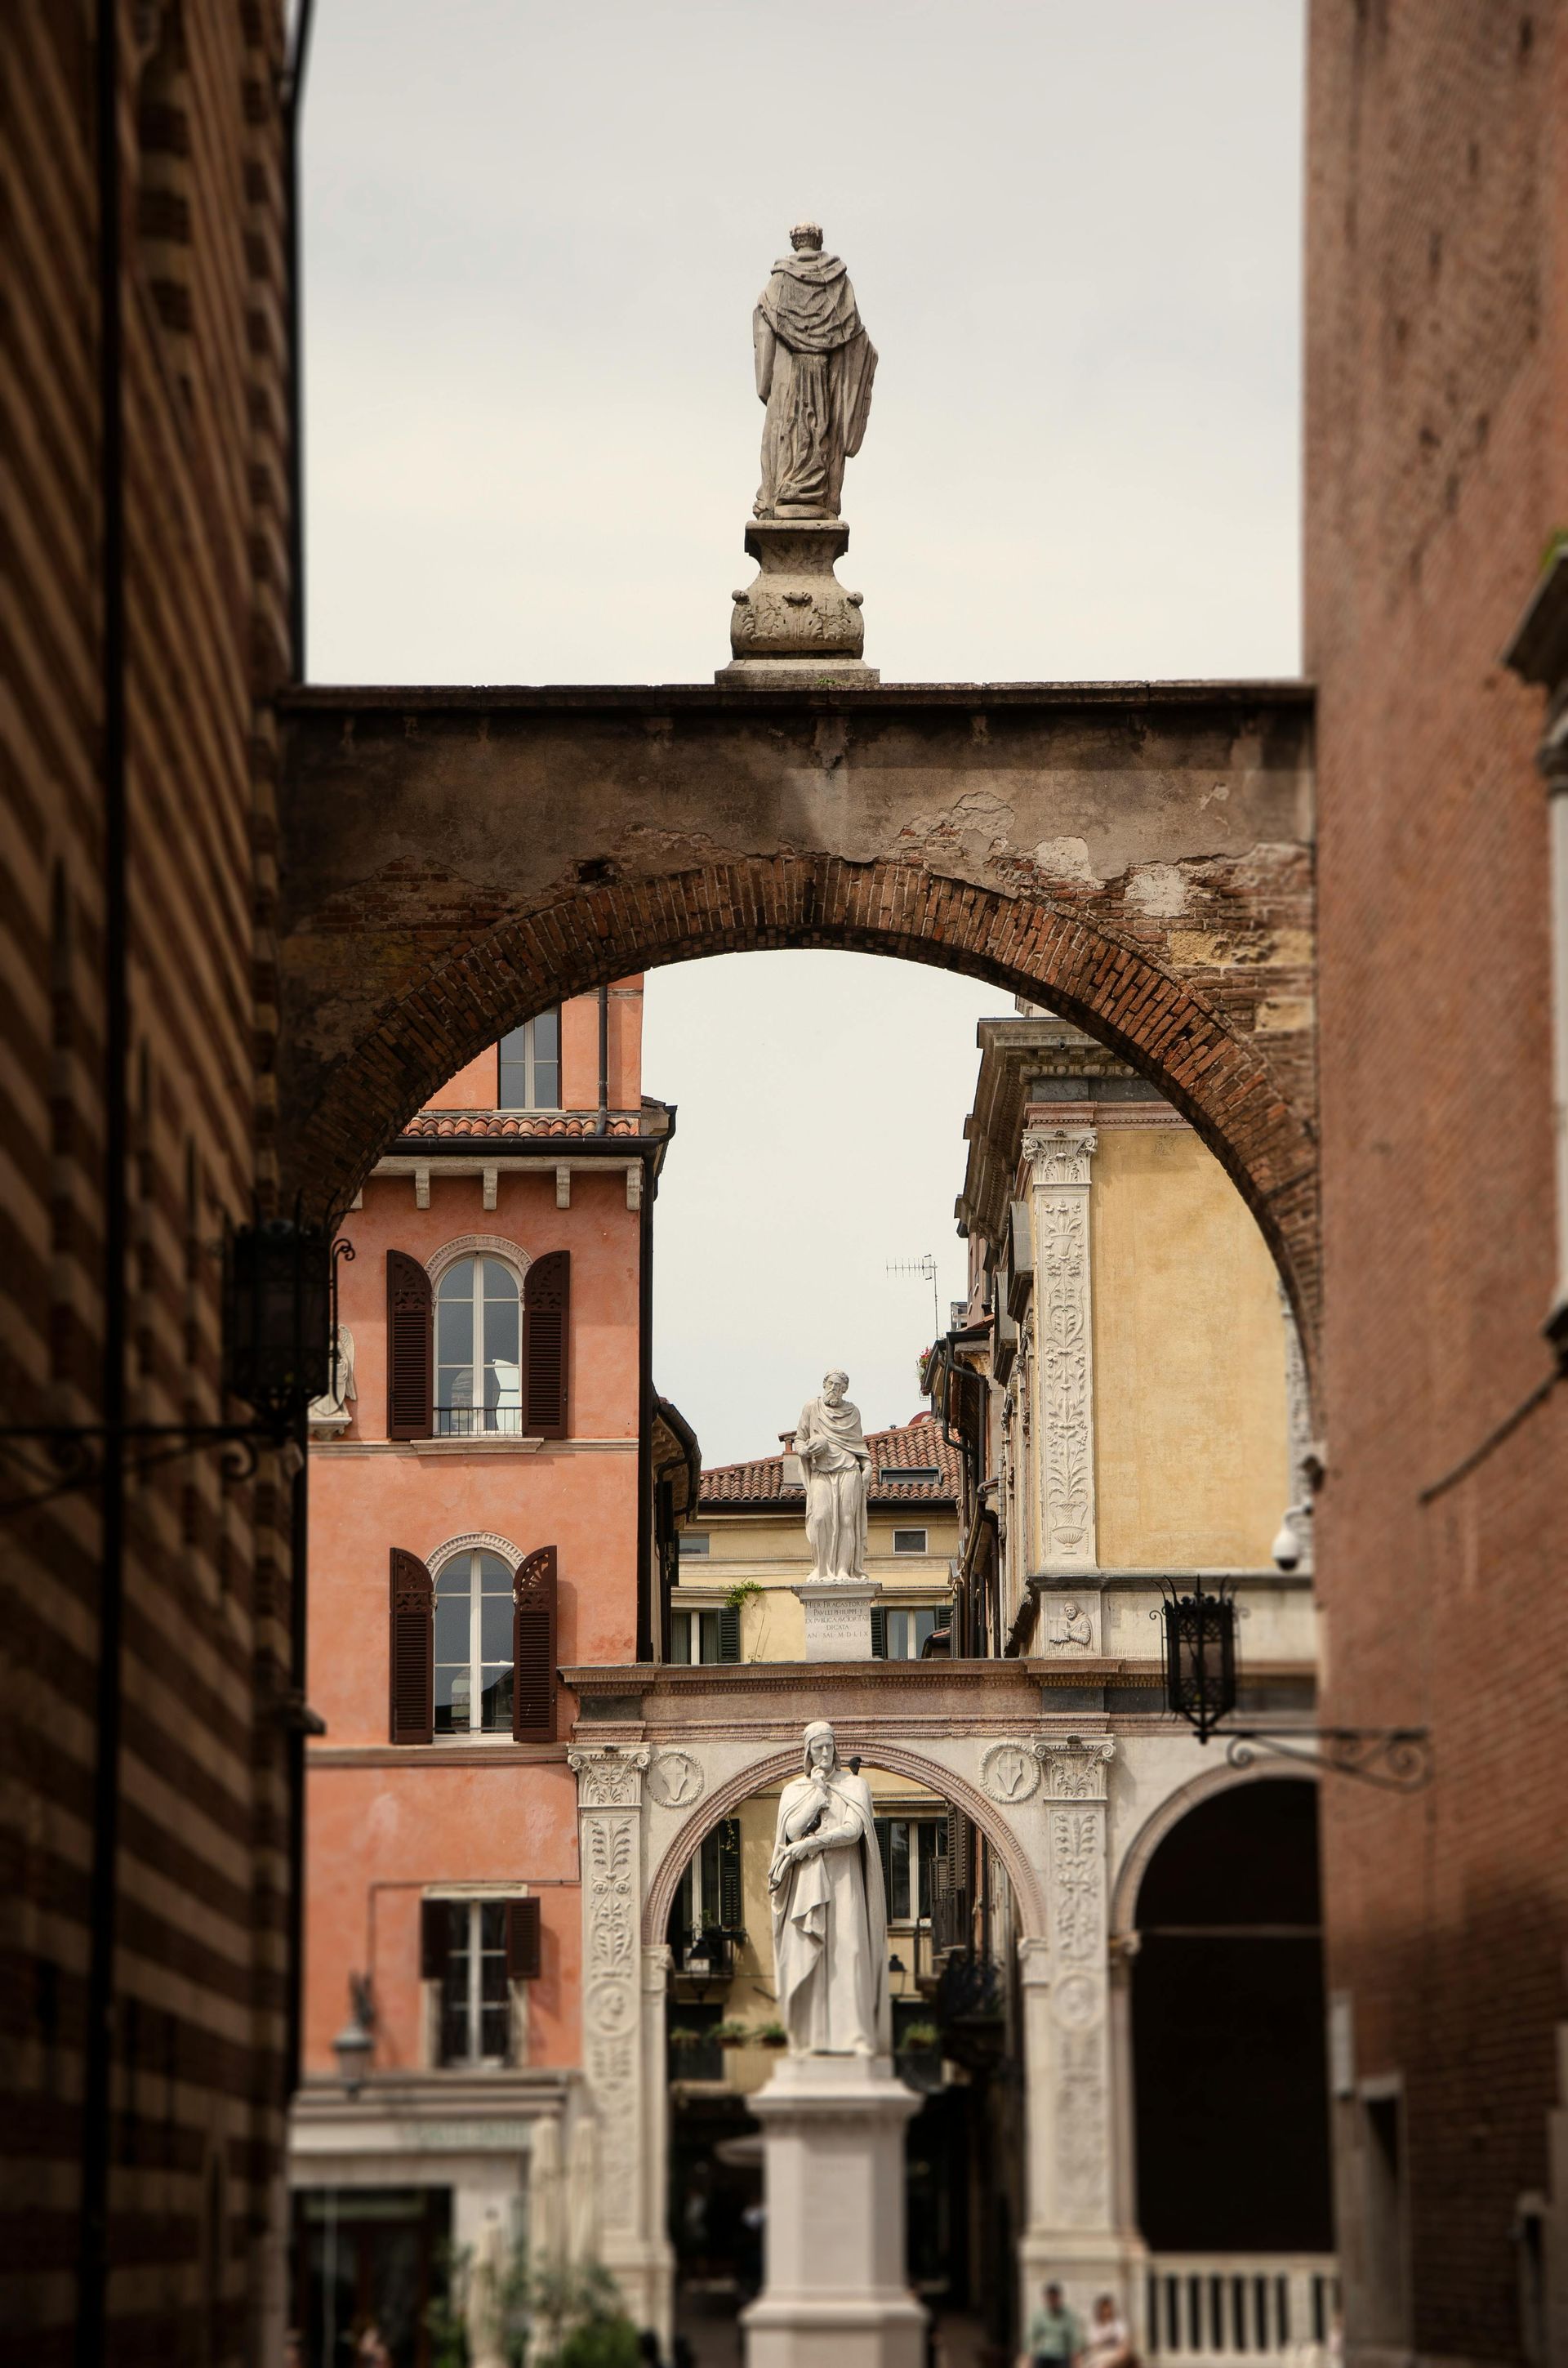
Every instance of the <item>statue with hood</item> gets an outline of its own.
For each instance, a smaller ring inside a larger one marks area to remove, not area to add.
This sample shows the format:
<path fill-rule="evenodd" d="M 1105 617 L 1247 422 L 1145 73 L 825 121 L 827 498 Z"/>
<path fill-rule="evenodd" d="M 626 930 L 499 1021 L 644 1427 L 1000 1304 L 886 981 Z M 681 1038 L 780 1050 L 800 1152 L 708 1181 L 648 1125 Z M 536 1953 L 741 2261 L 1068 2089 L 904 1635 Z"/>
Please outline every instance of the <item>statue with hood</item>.
<path fill-rule="evenodd" d="M 767 407 L 762 446 L 762 480 L 754 508 L 758 519 L 837 519 L 845 461 L 859 450 L 868 420 L 877 354 L 860 323 L 854 292 L 841 258 L 824 254 L 822 229 L 803 222 L 790 233 L 791 253 L 777 261 L 753 315 L 757 395 Z"/>
<path fill-rule="evenodd" d="M 803 1774 L 785 1785 L 779 1803 L 774 1855 L 768 1873 L 778 2000 L 792 2055 L 872 2056 L 891 2052 L 891 2009 L 887 1973 L 886 1906 L 869 1784 L 839 1760 L 833 1725 L 818 1720 L 803 1735 Z"/>

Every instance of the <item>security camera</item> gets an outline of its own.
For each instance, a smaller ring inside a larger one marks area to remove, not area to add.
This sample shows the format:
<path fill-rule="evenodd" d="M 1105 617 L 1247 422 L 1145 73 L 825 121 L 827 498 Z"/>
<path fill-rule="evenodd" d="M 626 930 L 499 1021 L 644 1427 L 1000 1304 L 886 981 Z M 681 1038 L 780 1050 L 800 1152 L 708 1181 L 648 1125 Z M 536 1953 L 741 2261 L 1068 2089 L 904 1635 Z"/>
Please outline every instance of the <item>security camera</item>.
<path fill-rule="evenodd" d="M 1299 1565 L 1301 1556 L 1301 1542 L 1288 1517 L 1283 1522 L 1273 1543 L 1271 1550 L 1272 1560 L 1281 1572 L 1288 1573 L 1294 1571 Z"/>

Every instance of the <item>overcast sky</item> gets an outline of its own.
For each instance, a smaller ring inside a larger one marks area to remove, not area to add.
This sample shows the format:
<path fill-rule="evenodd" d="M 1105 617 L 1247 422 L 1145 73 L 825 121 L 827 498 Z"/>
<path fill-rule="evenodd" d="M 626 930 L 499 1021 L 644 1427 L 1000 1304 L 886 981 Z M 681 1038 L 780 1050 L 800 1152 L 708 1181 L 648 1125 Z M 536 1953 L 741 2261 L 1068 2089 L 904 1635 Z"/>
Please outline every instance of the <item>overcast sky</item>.
<path fill-rule="evenodd" d="M 890 679 L 1019 679 L 1294 673 L 1298 665 L 1301 0 L 318 0 L 305 122 L 309 672 L 323 682 L 705 681 L 723 660 L 763 418 L 751 381 L 750 308 L 794 221 L 812 215 L 846 262 L 881 359 L 869 429 L 844 491 L 854 541 L 840 575 L 865 595 L 868 658 Z M 944 1301 L 962 1288 L 951 1213 L 975 1064 L 973 1019 L 1004 999 L 969 981 L 858 957 L 799 953 L 681 966 L 649 982 L 646 1086 L 680 1102 L 680 1133 L 659 1203 L 657 1371 L 716 1462 L 767 1452 L 829 1359 L 848 1364 L 869 1423 L 914 1411 L 914 1355 L 930 1333 L 929 1293 L 882 1275 L 887 1261 L 938 1252 Z"/>

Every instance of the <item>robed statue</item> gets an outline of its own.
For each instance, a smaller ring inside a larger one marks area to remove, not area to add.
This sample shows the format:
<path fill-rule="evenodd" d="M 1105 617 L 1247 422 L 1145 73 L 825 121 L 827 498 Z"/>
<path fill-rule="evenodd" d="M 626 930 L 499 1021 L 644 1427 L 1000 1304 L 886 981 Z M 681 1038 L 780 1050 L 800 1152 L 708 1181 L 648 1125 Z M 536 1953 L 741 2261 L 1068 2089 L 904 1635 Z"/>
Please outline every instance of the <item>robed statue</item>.
<path fill-rule="evenodd" d="M 804 1406 L 792 1444 L 801 1464 L 806 1494 L 806 1529 L 813 1558 L 812 1581 L 864 1579 L 868 1536 L 868 1506 L 870 1478 L 870 1453 L 858 1408 L 846 1400 L 847 1375 L 837 1369 L 825 1375 L 821 1395 Z"/>
<path fill-rule="evenodd" d="M 872 2055 L 890 2052 L 891 2013 L 886 1964 L 886 1906 L 870 1787 L 859 1774 L 840 1763 L 832 1725 L 821 1720 L 807 1726 L 803 1738 L 803 1774 L 785 1786 L 779 1802 L 775 1850 L 769 1872 L 777 1997 L 792 2054 Z"/>
<path fill-rule="evenodd" d="M 757 393 L 767 407 L 762 446 L 762 481 L 754 508 L 759 519 L 838 518 L 845 461 L 859 450 L 869 415 L 877 354 L 859 321 L 854 292 L 842 259 L 824 254 L 821 227 L 805 222 L 790 232 L 791 253 L 777 261 L 753 315 Z"/>

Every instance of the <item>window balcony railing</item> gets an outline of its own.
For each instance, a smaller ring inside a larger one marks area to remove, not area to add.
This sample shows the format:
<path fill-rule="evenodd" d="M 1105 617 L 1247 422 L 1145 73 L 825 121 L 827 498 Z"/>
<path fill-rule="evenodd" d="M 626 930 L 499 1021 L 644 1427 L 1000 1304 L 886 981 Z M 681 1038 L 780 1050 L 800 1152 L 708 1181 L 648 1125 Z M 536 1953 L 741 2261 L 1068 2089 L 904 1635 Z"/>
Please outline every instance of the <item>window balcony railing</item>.
<path fill-rule="evenodd" d="M 476 1407 L 472 1406 L 437 1406 L 434 1410 L 435 1435 L 438 1437 L 522 1436 L 522 1409 L 517 1406 Z"/>
<path fill-rule="evenodd" d="M 733 1978 L 736 1948 L 744 1941 L 745 1934 L 714 1927 L 699 1931 L 682 1930 L 673 1937 L 674 1968 L 677 1976 L 699 1982 L 721 1983 Z"/>
<path fill-rule="evenodd" d="M 1331 2336 L 1338 2308 L 1338 2268 L 1334 2255 L 1200 2254 L 1152 2255 L 1147 2266 L 1146 2331 L 1148 2358 L 1166 2368 L 1235 2368 L 1289 2357 L 1294 2362 L 1329 2359 Z"/>

